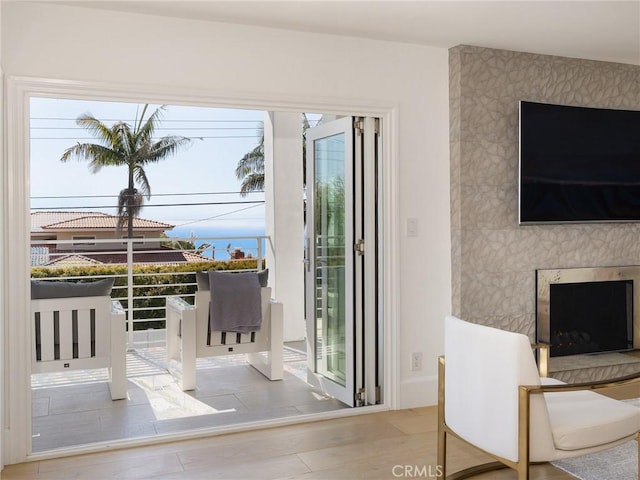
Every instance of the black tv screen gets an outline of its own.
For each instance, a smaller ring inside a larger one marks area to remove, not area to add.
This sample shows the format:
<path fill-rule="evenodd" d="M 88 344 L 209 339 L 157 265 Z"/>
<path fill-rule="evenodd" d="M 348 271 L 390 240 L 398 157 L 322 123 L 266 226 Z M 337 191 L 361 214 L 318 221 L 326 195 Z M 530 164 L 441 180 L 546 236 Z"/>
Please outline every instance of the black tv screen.
<path fill-rule="evenodd" d="M 640 221 L 640 111 L 604 109 L 555 105 L 520 101 L 520 112 L 519 220 L 521 224 L 534 223 L 606 222 L 619 222 Z"/>

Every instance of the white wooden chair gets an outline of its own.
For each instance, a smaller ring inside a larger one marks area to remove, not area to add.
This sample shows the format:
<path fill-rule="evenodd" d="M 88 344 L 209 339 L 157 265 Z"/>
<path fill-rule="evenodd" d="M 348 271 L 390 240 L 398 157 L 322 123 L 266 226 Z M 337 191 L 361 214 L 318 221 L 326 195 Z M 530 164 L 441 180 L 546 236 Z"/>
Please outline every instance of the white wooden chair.
<path fill-rule="evenodd" d="M 202 358 L 244 353 L 249 353 L 249 363 L 264 375 L 271 380 L 281 380 L 283 376 L 283 305 L 271 299 L 271 287 L 261 287 L 261 295 L 262 323 L 259 331 L 247 333 L 242 333 L 211 331 L 209 317 L 210 290 L 197 290 L 195 298 L 195 305 L 190 305 L 179 297 L 171 297 L 167 299 L 167 353 L 172 372 L 178 380 L 183 391 L 196 389 L 196 358 Z M 175 362 L 180 362 L 181 369 L 172 367 Z"/>
<path fill-rule="evenodd" d="M 127 398 L 125 313 L 118 301 L 112 301 L 109 296 L 90 296 L 86 297 L 75 297 L 31 299 L 32 339 L 32 373 L 49 373 L 62 371 L 107 368 L 110 376 L 110 393 L 113 400 Z"/>
<path fill-rule="evenodd" d="M 438 463 L 446 476 L 447 436 L 452 435 L 481 450 L 499 461 L 469 468 L 446 478 L 463 479 L 492 469 L 508 467 L 515 469 L 519 480 L 528 480 L 530 462 L 548 462 L 587 454 L 611 448 L 636 438 L 640 429 L 640 409 L 592 391 L 617 385 L 636 385 L 640 397 L 640 374 L 615 380 L 572 385 L 541 377 L 537 371 L 528 336 L 467 322 L 454 317 L 447 317 L 445 321 L 445 353 L 439 363 L 438 434 Z"/>

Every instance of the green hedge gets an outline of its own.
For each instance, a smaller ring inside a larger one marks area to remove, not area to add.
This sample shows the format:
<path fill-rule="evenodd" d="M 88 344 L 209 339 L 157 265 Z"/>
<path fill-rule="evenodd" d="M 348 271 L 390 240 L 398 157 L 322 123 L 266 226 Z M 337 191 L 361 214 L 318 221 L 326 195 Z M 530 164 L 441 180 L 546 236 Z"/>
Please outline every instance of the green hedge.
<path fill-rule="evenodd" d="M 199 262 L 165 265 L 133 265 L 134 285 L 140 287 L 134 289 L 134 297 L 145 297 L 194 294 L 197 288 L 195 284 L 195 271 L 216 270 L 237 270 L 256 269 L 257 259 Z M 122 265 L 105 265 L 94 266 L 62 267 L 32 267 L 31 272 L 31 279 L 44 278 L 71 277 L 68 281 L 84 281 L 79 277 L 94 276 L 116 276 L 114 287 L 127 287 L 127 267 Z M 142 298 L 134 300 L 134 308 L 165 307 L 165 298 Z M 143 310 L 134 312 L 134 319 L 145 318 L 164 318 L 165 310 Z M 151 328 L 164 328 L 164 321 L 160 320 L 156 321 L 151 320 L 134 324 L 134 330 L 145 330 Z M 115 299 L 119 299 L 124 308 L 128 308 L 127 301 L 127 288 L 114 288 L 111 296 Z M 152 276 L 137 276 L 140 274 L 157 274 Z M 193 297 L 188 297 L 184 299 L 193 303 Z"/>

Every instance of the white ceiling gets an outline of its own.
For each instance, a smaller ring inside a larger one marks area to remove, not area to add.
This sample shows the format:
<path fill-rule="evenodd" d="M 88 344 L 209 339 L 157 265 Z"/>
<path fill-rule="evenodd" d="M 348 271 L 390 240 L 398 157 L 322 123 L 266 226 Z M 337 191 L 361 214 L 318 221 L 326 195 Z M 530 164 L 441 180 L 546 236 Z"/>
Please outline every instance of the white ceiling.
<path fill-rule="evenodd" d="M 640 64 L 640 0 L 616 1 L 547 1 L 436 1 L 416 0 L 412 1 L 332 0 L 317 1 L 309 0 L 287 1 L 255 0 L 251 1 L 185 0 L 144 1 L 124 0 L 98 1 L 88 0 L 68 0 L 57 2 L 87 7 L 210 21 L 234 23 L 349 36 L 444 47 L 466 44 L 530 52 Z"/>

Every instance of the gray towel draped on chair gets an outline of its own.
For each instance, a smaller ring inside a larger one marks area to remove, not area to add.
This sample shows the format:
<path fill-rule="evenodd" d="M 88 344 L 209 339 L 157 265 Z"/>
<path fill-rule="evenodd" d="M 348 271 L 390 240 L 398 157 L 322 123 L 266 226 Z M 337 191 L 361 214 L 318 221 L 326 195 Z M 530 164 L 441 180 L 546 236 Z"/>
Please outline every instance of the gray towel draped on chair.
<path fill-rule="evenodd" d="M 210 293 L 211 297 L 210 306 L 210 325 L 212 331 L 248 333 L 260 330 L 262 318 L 261 303 L 261 287 L 256 272 L 234 273 L 209 271 Z"/>

